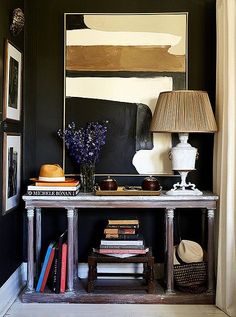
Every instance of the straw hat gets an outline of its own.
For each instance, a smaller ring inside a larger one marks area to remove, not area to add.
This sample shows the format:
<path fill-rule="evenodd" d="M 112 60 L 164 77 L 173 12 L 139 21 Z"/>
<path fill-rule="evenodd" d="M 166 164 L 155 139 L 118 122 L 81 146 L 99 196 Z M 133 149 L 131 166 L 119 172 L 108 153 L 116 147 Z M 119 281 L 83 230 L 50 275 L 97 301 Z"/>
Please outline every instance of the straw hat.
<path fill-rule="evenodd" d="M 60 181 L 58 182 L 63 182 L 65 181 L 65 177 L 63 169 L 57 164 L 45 164 L 41 166 L 38 179 L 39 181 L 52 182 L 56 181 L 54 182 Z"/>
<path fill-rule="evenodd" d="M 187 263 L 202 262 L 203 260 L 203 250 L 201 246 L 197 243 L 193 241 L 189 240 L 182 240 L 179 244 L 179 245 L 174 248 L 174 264 Z"/>

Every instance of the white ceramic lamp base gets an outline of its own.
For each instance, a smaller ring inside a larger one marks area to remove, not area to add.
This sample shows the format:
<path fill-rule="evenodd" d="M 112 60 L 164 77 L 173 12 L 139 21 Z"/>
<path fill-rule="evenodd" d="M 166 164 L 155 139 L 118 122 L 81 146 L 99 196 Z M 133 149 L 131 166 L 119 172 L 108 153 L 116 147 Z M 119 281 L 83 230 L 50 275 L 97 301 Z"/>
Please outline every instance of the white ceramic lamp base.
<path fill-rule="evenodd" d="M 203 194 L 200 190 L 196 189 L 196 188 L 195 184 L 190 183 L 186 183 L 186 178 L 189 171 L 177 171 L 180 173 L 181 177 L 181 182 L 176 182 L 178 183 L 174 184 L 172 189 L 166 192 L 166 195 L 201 195 Z"/>
<path fill-rule="evenodd" d="M 179 133 L 179 137 L 180 141 L 176 146 L 172 148 L 171 153 L 172 165 L 172 169 L 176 171 L 180 174 L 181 178 L 181 182 L 176 183 L 171 190 L 166 192 L 167 195 L 202 195 L 202 192 L 198 190 L 194 184 L 190 183 L 186 183 L 186 179 L 187 175 L 191 170 L 195 170 L 195 164 L 197 152 L 197 149 L 191 146 L 188 142 L 188 133 Z"/>

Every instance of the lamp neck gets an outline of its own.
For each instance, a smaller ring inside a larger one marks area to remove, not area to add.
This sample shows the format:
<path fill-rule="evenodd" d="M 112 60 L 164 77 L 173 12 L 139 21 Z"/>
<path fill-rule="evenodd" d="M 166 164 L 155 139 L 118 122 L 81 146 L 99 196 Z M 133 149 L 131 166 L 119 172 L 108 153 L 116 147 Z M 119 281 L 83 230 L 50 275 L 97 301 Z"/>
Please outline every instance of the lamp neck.
<path fill-rule="evenodd" d="M 183 132 L 185 133 L 180 133 L 178 134 L 180 142 L 180 143 L 177 144 L 177 147 L 191 147 L 191 146 L 188 142 L 189 133 L 187 133 Z"/>

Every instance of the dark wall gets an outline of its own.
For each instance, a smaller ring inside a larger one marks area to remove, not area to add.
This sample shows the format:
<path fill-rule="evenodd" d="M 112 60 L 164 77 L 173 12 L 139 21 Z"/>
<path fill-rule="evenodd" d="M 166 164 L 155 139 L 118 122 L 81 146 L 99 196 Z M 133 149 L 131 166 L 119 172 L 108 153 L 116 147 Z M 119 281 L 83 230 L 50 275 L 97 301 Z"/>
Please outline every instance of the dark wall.
<path fill-rule="evenodd" d="M 2 196 L 0 196 L 0 256 L 0 288 L 4 283 L 22 262 L 22 210 L 21 206 L 2 217 Z M 3 130 L 10 132 L 22 132 L 23 121 L 20 123 L 8 123 L 4 130 L 4 124 L 2 123 L 3 91 L 4 54 L 5 39 L 9 40 L 13 43 L 23 52 L 24 48 L 24 32 L 22 32 L 16 37 L 11 36 L 9 31 L 10 19 L 13 9 L 19 7 L 24 9 L 24 0 L 1 0 L 0 5 L 0 124 L 0 161 L 1 171 L 2 171 L 2 150 Z M 1 172 L 0 191 L 2 194 L 2 172 Z"/>
<path fill-rule="evenodd" d="M 63 103 L 63 15 L 66 12 L 120 13 L 165 12 L 189 12 L 189 89 L 196 89 L 207 90 L 214 106 L 215 74 L 215 0 L 163 0 L 159 1 L 153 0 L 146 1 L 140 0 L 122 0 L 118 1 L 102 0 L 98 1 L 86 0 L 43 0 L 39 1 L 25 0 L 27 17 L 26 40 L 26 79 L 25 83 L 26 91 L 26 102 L 25 125 L 26 132 L 25 143 L 27 163 L 24 172 L 26 186 L 28 178 L 37 175 L 40 165 L 44 163 L 62 163 L 62 146 L 56 135 L 58 128 L 62 127 Z M 112 214 L 117 216 L 117 211 L 106 211 L 102 210 L 98 212 L 90 211 L 82 211 L 79 216 L 80 221 L 79 252 L 80 260 L 85 258 L 88 250 L 95 240 L 99 240 L 105 219 Z M 191 143 L 199 148 L 200 158 L 197 164 L 197 171 L 191 177 L 201 189 L 212 189 L 212 136 L 206 135 L 192 135 L 190 139 Z M 49 240 L 53 233 L 67 225 L 62 215 L 57 220 L 54 213 L 46 212 L 43 222 L 43 241 Z M 149 211 L 130 211 L 125 212 L 127 216 L 137 214 L 144 219 L 144 228 L 148 227 L 148 223 L 159 223 L 157 231 L 161 232 L 162 221 L 155 215 L 155 222 L 151 222 L 153 213 Z M 154 234 L 148 238 L 151 243 L 154 238 Z"/>

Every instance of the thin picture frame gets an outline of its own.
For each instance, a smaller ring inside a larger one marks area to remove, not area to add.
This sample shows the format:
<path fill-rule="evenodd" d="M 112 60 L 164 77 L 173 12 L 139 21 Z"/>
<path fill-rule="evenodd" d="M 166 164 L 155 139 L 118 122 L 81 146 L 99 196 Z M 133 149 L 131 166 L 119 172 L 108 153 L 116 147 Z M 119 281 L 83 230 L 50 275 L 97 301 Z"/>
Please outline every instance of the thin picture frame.
<path fill-rule="evenodd" d="M 3 120 L 10 119 L 8 120 L 20 121 L 21 117 L 22 99 L 22 52 L 13 44 L 6 38 L 5 47 L 4 74 L 3 102 Z"/>
<path fill-rule="evenodd" d="M 18 206 L 20 198 L 21 171 L 21 133 L 4 132 L 3 141 L 3 182 L 2 180 L 3 188 L 2 207 L 2 211 L 3 215 L 11 211 Z"/>

